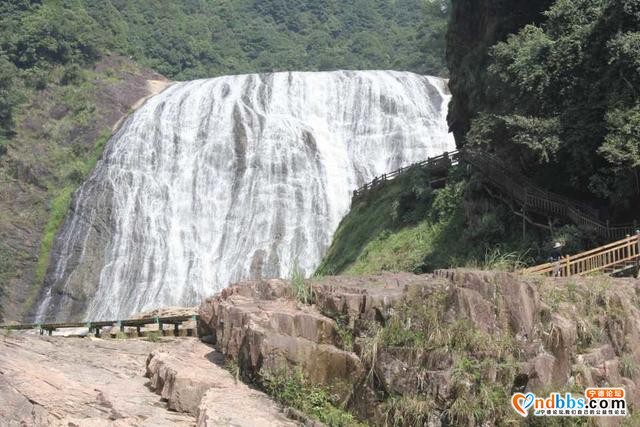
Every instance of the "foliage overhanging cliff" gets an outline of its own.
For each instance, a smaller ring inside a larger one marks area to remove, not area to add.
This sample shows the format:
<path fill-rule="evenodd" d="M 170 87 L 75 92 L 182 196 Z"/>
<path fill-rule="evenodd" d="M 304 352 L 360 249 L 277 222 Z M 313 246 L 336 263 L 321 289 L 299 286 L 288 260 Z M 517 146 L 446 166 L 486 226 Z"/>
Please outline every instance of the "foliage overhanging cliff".
<path fill-rule="evenodd" d="M 453 98 L 449 120 L 459 145 L 480 147 L 496 152 L 507 162 L 519 166 L 542 186 L 582 200 L 601 209 L 603 216 L 615 221 L 629 221 L 636 218 L 640 197 L 640 5 L 637 0 L 521 1 L 502 2 L 454 0 L 447 40 L 447 48 Z"/>

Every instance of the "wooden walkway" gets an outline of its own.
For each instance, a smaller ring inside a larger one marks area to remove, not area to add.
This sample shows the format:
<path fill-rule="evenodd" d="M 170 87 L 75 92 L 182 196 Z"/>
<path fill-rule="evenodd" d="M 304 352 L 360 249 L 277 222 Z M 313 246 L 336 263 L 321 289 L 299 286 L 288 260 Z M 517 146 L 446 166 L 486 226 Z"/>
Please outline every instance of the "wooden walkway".
<path fill-rule="evenodd" d="M 88 328 L 89 333 L 94 333 L 96 337 L 100 337 L 101 329 L 109 327 L 118 332 L 125 333 L 125 328 L 136 328 L 136 335 L 139 337 L 144 335 L 142 328 L 151 325 L 156 325 L 160 334 L 164 336 L 169 330 L 165 329 L 165 325 L 173 325 L 173 336 L 179 336 L 180 332 L 180 326 L 186 322 L 197 322 L 198 316 L 195 315 L 191 316 L 155 317 L 154 318 L 134 319 L 115 321 L 102 321 L 82 322 L 60 323 L 41 323 L 10 325 L 0 325 L 0 329 L 11 330 L 37 330 L 42 336 L 46 330 L 50 337 L 53 332 L 62 329 Z M 190 328 L 185 330 L 188 336 L 195 336 L 197 333 L 196 328 Z"/>
<path fill-rule="evenodd" d="M 526 177 L 519 172 L 511 169 L 498 159 L 490 154 L 467 151 L 463 154 L 463 159 L 480 171 L 484 180 L 521 208 L 523 215 L 530 213 L 535 213 L 552 218 L 562 218 L 582 228 L 593 232 L 601 237 L 606 241 L 623 238 L 634 234 L 638 228 L 638 222 L 623 224 L 611 224 L 607 221 L 600 220 L 598 213 L 595 209 L 585 204 L 543 189 L 534 184 Z"/>
<path fill-rule="evenodd" d="M 557 261 L 544 264 L 522 270 L 523 274 L 535 274 L 559 277 L 581 276 L 595 273 L 614 274 L 619 274 L 631 270 L 636 269 L 640 267 L 640 233 L 609 244 L 575 255 L 563 257 Z"/>
<path fill-rule="evenodd" d="M 613 225 L 600 219 L 597 210 L 585 204 L 546 190 L 538 186 L 520 172 L 508 166 L 498 158 L 490 154 L 471 150 L 462 150 L 444 154 L 380 176 L 354 191 L 354 200 L 413 168 L 424 168 L 428 170 L 433 188 L 441 188 L 446 181 L 449 168 L 462 160 L 479 171 L 484 182 L 497 190 L 510 202 L 520 208 L 523 218 L 533 213 L 551 218 L 562 218 L 601 237 L 605 241 L 622 239 L 595 249 L 564 258 L 559 262 L 548 263 L 524 270 L 526 274 L 540 274 L 560 276 L 582 275 L 599 272 L 610 274 L 617 274 L 637 267 L 640 262 L 640 238 L 637 232 L 640 226 L 637 222 Z"/>
<path fill-rule="evenodd" d="M 458 150 L 451 152 L 446 152 L 441 155 L 401 168 L 389 173 L 378 176 L 353 192 L 353 198 L 356 199 L 366 194 L 370 191 L 383 185 L 388 181 L 392 180 L 398 176 L 412 169 L 419 168 L 424 168 L 434 175 L 433 183 L 436 185 L 441 182 L 445 182 L 448 171 L 451 166 L 458 164 L 460 157 Z"/>
<path fill-rule="evenodd" d="M 595 209 L 585 204 L 546 190 L 538 186 L 521 173 L 507 166 L 498 158 L 490 154 L 467 150 L 461 150 L 448 153 L 422 161 L 380 176 L 354 191 L 353 196 L 354 200 L 383 185 L 391 180 L 413 168 L 424 168 L 428 170 L 432 178 L 432 187 L 441 188 L 446 181 L 449 168 L 462 160 L 469 164 L 479 171 L 483 179 L 507 198 L 521 208 L 523 215 L 535 213 L 552 218 L 562 218 L 581 227 L 592 231 L 607 241 L 618 239 L 634 234 L 638 228 L 638 222 L 623 224 L 611 224 L 607 221 L 600 220 L 598 213 Z"/>

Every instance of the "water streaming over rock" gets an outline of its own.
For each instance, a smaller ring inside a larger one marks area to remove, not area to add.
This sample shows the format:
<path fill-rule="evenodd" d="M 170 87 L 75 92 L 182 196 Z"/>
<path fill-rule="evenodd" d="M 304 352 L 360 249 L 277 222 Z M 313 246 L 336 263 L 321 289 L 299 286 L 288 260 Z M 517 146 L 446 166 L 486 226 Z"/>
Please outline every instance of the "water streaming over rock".
<path fill-rule="evenodd" d="M 309 275 L 317 267 L 343 215 L 348 212 L 352 191 L 375 176 L 454 148 L 453 137 L 447 133 L 446 114 L 449 97 L 444 80 L 399 72 L 369 71 L 363 72 L 295 73 L 231 76 L 174 84 L 134 113 L 110 141 L 91 178 L 76 192 L 71 210 L 55 243 L 37 316 L 40 320 L 58 318 L 118 319 L 154 307 L 192 304 L 235 281 L 260 277 L 288 277 L 295 265 Z"/>

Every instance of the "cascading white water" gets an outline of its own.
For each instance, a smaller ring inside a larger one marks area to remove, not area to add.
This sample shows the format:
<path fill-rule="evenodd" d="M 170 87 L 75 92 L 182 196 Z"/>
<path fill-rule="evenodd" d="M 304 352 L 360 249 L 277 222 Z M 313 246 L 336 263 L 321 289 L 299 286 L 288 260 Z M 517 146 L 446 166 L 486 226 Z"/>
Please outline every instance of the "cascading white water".
<path fill-rule="evenodd" d="M 371 71 L 363 72 L 289 73 L 234 76 L 178 83 L 146 102 L 111 140 L 93 175 L 76 194 L 73 208 L 57 240 L 54 261 L 48 272 L 49 296 L 40 304 L 40 318 L 56 317 L 66 299 L 85 300 L 85 319 L 122 319 L 133 313 L 162 306 L 191 305 L 233 282 L 256 277 L 288 277 L 295 265 L 308 275 L 317 267 L 340 221 L 349 208 L 352 191 L 375 176 L 455 148 L 452 136 L 447 132 L 446 115 L 449 98 L 443 79 L 400 72 Z M 59 299 L 52 302 L 51 289 L 55 289 Z"/>

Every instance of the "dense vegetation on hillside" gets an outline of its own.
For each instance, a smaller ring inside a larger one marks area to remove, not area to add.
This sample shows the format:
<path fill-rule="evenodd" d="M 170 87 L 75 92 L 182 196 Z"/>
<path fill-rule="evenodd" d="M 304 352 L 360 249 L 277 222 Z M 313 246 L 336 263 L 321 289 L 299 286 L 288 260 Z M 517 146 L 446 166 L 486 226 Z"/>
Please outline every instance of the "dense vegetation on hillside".
<path fill-rule="evenodd" d="M 450 119 L 457 133 L 458 143 L 496 152 L 507 162 L 518 165 L 543 186 L 588 202 L 601 209 L 604 218 L 622 222 L 637 218 L 637 207 L 640 203 L 640 30 L 640 2 L 633 0 L 610 1 L 604 0 L 559 0 L 550 5 L 548 1 L 514 2 L 506 16 L 520 15 L 527 17 L 529 24 L 507 36 L 503 33 L 484 34 L 480 42 L 469 42 L 467 24 L 478 17 L 468 15 L 468 1 L 454 1 L 453 18 L 449 32 L 449 55 L 454 103 Z M 505 15 L 488 17 L 500 23 Z"/>
<path fill-rule="evenodd" d="M 544 233 L 530 226 L 523 237 L 521 220 L 512 214 L 508 207 L 489 198 L 480 190 L 478 176 L 463 166 L 452 168 L 447 186 L 439 190 L 431 189 L 428 170 L 414 168 L 353 201 L 351 210 L 341 223 L 322 263 L 317 271 L 317 275 L 354 274 L 368 274 L 383 271 L 425 273 L 436 269 L 462 266 L 495 269 L 513 269 L 545 256 Z M 557 234 L 572 245 L 580 247 L 582 242 L 574 240 L 574 227 L 562 227 L 557 230 Z"/>
<path fill-rule="evenodd" d="M 67 84 L 77 82 L 80 69 L 96 60 L 101 54 L 111 51 L 131 56 L 137 62 L 174 79 L 190 79 L 229 74 L 286 70 L 395 69 L 444 75 L 444 35 L 447 17 L 447 1 L 403 0 L 315 0 L 248 0 L 226 1 L 194 0 L 175 2 L 112 0 L 96 2 L 89 0 L 11 0 L 0 3 L 0 138 L 10 135 L 13 109 L 24 97 L 20 87 L 42 89 L 52 82 Z"/>

